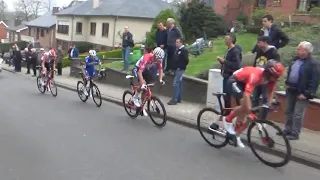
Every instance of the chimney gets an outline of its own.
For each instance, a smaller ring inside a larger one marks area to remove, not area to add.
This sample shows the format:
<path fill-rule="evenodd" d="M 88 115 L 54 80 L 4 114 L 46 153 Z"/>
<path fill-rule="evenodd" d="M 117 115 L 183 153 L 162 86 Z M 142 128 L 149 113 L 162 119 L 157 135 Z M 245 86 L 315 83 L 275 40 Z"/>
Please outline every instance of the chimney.
<path fill-rule="evenodd" d="M 99 7 L 100 0 L 93 0 L 93 7 L 94 9 L 98 7 Z"/>
<path fill-rule="evenodd" d="M 22 24 L 22 20 L 17 18 L 15 18 L 14 22 L 14 26 L 17 26 Z"/>
<path fill-rule="evenodd" d="M 58 7 L 53 7 L 52 9 L 52 13 L 53 15 L 58 12 L 59 12 L 60 8 Z"/>

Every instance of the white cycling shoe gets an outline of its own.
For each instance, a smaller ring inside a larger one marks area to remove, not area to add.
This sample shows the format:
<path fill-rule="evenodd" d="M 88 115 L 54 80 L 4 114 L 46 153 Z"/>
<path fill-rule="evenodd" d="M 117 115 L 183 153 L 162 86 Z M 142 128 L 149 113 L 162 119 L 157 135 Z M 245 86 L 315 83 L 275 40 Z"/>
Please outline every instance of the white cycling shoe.
<path fill-rule="evenodd" d="M 136 107 L 140 107 L 140 98 L 135 96 L 134 95 L 132 99 L 133 101 L 133 102 Z"/>
<path fill-rule="evenodd" d="M 224 127 L 229 134 L 234 135 L 236 134 L 234 124 L 232 123 L 226 122 L 226 118 L 224 117 L 222 118 Z M 240 136 L 236 136 L 237 146 L 237 147 L 244 148 L 245 146 L 241 140 Z"/>

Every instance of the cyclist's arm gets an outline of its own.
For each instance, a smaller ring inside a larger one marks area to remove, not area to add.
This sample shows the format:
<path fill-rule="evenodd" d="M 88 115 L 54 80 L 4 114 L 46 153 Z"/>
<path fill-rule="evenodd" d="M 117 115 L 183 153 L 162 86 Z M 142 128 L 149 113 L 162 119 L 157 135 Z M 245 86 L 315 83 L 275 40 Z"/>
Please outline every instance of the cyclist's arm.
<path fill-rule="evenodd" d="M 56 65 L 54 61 L 53 63 L 53 70 L 56 70 Z M 55 61 L 57 60 L 53 60 Z"/>
<path fill-rule="evenodd" d="M 41 59 L 42 65 L 41 63 L 42 67 L 43 71 L 45 68 L 45 55 L 43 55 L 43 57 Z"/>
<path fill-rule="evenodd" d="M 250 79 L 247 84 L 245 86 L 245 90 L 244 90 L 242 103 L 243 109 L 245 112 L 246 113 L 250 113 L 251 107 L 252 109 L 251 98 L 251 94 L 252 94 L 255 87 L 254 81 L 250 81 Z"/>
<path fill-rule="evenodd" d="M 147 60 L 146 62 L 144 59 L 140 62 L 139 69 L 139 70 L 137 74 L 138 74 L 138 77 L 141 87 L 144 83 L 143 75 L 142 74 L 145 68 L 146 64 Z"/>
<path fill-rule="evenodd" d="M 101 71 L 102 67 L 102 65 L 101 60 L 97 57 L 96 56 L 96 60 L 99 65 L 99 71 Z"/>
<path fill-rule="evenodd" d="M 161 63 L 157 63 L 157 66 L 159 74 L 159 81 L 162 82 L 163 75 L 162 64 Z"/>

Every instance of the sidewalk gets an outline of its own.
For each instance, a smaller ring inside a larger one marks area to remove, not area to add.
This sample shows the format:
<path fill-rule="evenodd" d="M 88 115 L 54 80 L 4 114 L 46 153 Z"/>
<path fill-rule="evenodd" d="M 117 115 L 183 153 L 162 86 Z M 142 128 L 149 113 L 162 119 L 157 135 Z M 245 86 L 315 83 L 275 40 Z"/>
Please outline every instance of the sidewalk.
<path fill-rule="evenodd" d="M 320 132 L 303 129 L 299 140 L 295 141 L 290 141 L 293 155 L 292 160 L 320 169 Z M 167 105 L 167 103 L 170 99 L 169 97 L 159 96 L 159 97 L 164 104 L 166 109 L 169 120 L 189 127 L 196 128 L 196 122 L 197 116 L 200 110 L 205 107 L 205 105 L 188 103 L 183 102 L 178 104 L 179 105 L 171 106 Z M 105 100 L 113 102 L 117 104 L 122 105 L 122 94 L 126 89 L 110 85 L 102 84 L 96 82 Z M 55 76 L 55 80 L 58 85 L 65 88 L 76 91 L 76 84 L 79 79 L 74 78 L 69 76 L 70 68 L 64 68 L 63 70 L 64 76 Z M 4 70 L 12 71 L 13 68 L 6 65 L 2 65 Z M 25 76 L 30 76 L 30 78 L 34 78 L 29 75 L 25 75 L 26 68 L 22 68 L 22 72 L 18 74 Z M 209 114 L 204 117 L 207 119 L 212 119 L 212 114 Z M 203 140 L 199 133 L 199 141 Z M 282 128 L 283 128 L 283 124 L 277 124 Z M 244 140 L 246 137 L 244 134 Z M 128 88 L 129 90 L 129 83 Z"/>

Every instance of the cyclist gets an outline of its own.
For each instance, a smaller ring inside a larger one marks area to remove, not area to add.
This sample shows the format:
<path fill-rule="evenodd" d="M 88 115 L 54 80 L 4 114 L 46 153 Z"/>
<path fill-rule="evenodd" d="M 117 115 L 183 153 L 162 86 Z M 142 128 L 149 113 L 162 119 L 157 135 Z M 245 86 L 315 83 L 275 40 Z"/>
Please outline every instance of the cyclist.
<path fill-rule="evenodd" d="M 84 65 L 82 70 L 83 70 L 84 77 L 85 77 L 84 81 L 84 85 L 86 88 L 89 84 L 87 83 L 89 78 L 93 78 L 95 75 L 95 65 L 98 64 L 99 64 L 99 73 L 101 69 L 101 63 L 100 59 L 96 56 L 96 51 L 94 50 L 90 50 L 89 53 L 89 57 L 88 55 L 85 59 L 85 65 Z M 88 93 L 85 87 L 83 90 L 83 91 L 86 96 L 88 96 Z"/>
<path fill-rule="evenodd" d="M 223 118 L 223 123 L 225 128 L 229 134 L 233 135 L 237 134 L 236 139 L 238 146 L 243 148 L 245 146 L 241 141 L 239 134 L 244 130 L 247 125 L 243 123 L 246 117 L 250 112 L 251 108 L 251 95 L 255 87 L 259 85 L 265 84 L 268 88 L 268 96 L 269 104 L 271 104 L 275 87 L 276 81 L 283 75 L 285 70 L 284 66 L 280 63 L 274 60 L 269 60 L 264 67 L 265 68 L 248 66 L 235 71 L 228 81 L 227 86 L 227 92 L 236 98 L 241 98 L 240 106 L 235 107 L 233 111 L 230 114 Z M 236 123 L 236 127 L 232 124 L 232 120 L 237 117 Z M 214 127 L 209 127 L 212 129 Z"/>
<path fill-rule="evenodd" d="M 42 73 L 43 77 L 49 73 L 50 71 L 55 70 L 55 53 L 53 49 L 52 49 L 48 52 L 46 53 L 44 49 L 42 48 L 40 48 L 40 51 L 42 55 L 41 59 L 42 69 Z M 41 82 L 44 87 L 45 83 L 44 80 L 43 82 L 42 80 Z"/>
<path fill-rule="evenodd" d="M 146 48 L 143 48 L 143 56 L 136 62 L 135 66 L 132 70 L 132 75 L 136 78 L 138 78 L 138 72 L 140 63 L 142 60 L 145 54 L 148 54 L 152 52 L 152 49 L 148 47 L 144 47 Z"/>
<path fill-rule="evenodd" d="M 148 53 L 144 55 L 142 60 L 140 62 L 137 74 L 140 85 L 133 97 L 133 101 L 136 107 L 140 107 L 140 100 L 139 96 L 141 92 L 141 90 L 146 89 L 146 84 L 147 84 L 151 83 L 154 79 L 153 73 L 151 69 L 154 64 L 156 65 L 159 73 L 159 80 L 161 84 L 164 84 L 164 81 L 162 79 L 163 75 L 162 66 L 162 60 L 165 56 L 165 52 L 159 47 L 158 47 L 154 49 L 152 53 Z M 144 101 L 145 100 L 144 93 L 142 95 L 142 101 Z"/>

